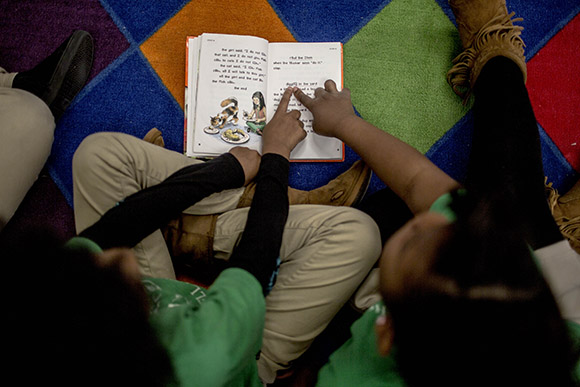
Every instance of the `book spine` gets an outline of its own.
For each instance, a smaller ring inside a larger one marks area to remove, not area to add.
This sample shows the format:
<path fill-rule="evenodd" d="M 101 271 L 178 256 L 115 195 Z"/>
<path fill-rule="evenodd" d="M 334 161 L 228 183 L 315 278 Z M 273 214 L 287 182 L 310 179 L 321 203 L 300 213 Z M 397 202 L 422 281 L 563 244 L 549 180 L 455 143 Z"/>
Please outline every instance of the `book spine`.
<path fill-rule="evenodd" d="M 186 54 L 185 63 L 185 88 L 184 111 L 184 123 L 183 146 L 183 153 L 186 154 L 187 152 L 187 110 L 189 106 L 188 101 L 188 79 L 189 57 L 189 40 L 191 38 L 187 35 L 186 41 L 186 45 L 185 56 Z"/>

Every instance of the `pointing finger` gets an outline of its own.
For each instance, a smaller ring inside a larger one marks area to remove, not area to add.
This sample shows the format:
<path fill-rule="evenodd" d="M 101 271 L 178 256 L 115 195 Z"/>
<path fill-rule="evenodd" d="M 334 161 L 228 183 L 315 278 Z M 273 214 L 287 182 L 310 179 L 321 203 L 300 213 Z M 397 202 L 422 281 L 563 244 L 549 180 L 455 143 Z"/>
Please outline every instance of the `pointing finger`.
<path fill-rule="evenodd" d="M 287 88 L 284 92 L 279 104 L 277 110 L 275 114 L 281 114 L 286 112 L 288 108 L 289 103 L 292 93 L 292 88 Z"/>

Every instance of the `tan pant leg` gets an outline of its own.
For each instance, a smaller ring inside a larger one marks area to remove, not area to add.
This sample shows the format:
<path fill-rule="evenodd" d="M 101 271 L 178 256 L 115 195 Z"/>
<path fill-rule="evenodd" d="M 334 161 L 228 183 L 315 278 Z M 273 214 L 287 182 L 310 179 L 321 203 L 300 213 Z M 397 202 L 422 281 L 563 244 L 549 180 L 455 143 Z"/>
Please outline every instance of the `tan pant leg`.
<path fill-rule="evenodd" d="M 289 363 L 306 351 L 313 341 L 325 328 L 334 316 L 356 290 L 380 255 L 381 245 L 378 227 L 366 214 L 352 208 L 311 205 L 296 205 L 290 207 L 289 216 L 284 232 L 280 256 L 282 261 L 277 282 L 265 301 L 267 307 L 262 352 L 258 363 L 260 376 L 264 382 L 273 383 L 277 371 L 288 367 Z M 217 258 L 227 259 L 241 236 L 247 216 L 248 208 L 231 211 L 220 215 L 217 222 L 214 249 Z"/>
<path fill-rule="evenodd" d="M 36 96 L 24 90 L 0 87 L 0 231 L 11 218 L 29 190 L 36 180 L 50 154 L 55 127 L 54 117 L 46 104 Z"/>
<path fill-rule="evenodd" d="M 141 190 L 159 183 L 176 171 L 184 167 L 201 161 L 186 157 L 182 154 L 159 147 L 123 133 L 103 132 L 88 136 L 81 144 L 75 153 L 73 160 L 74 209 L 77 233 L 82 231 L 99 220 L 104 213 L 124 198 Z M 133 248 L 144 275 L 165 278 L 175 278 L 172 262 L 161 232 L 157 230 Z M 209 196 L 188 209 L 186 212 L 199 215 L 219 213 L 235 208 L 243 189 L 225 191 Z"/>

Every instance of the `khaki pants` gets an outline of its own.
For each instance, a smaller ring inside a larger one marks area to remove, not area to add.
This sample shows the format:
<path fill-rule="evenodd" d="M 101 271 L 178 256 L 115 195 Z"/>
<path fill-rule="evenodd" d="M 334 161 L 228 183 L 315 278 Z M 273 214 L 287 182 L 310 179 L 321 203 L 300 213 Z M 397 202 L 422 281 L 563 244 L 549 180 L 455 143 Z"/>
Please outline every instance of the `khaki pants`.
<path fill-rule="evenodd" d="M 50 154 L 55 127 L 54 118 L 48 106 L 40 99 L 27 91 L 11 88 L 12 83 L 15 73 L 8 74 L 0 67 L 0 231 L 8 223 L 29 190 L 36 180 Z"/>
<path fill-rule="evenodd" d="M 357 288 L 378 258 L 381 250 L 379 231 L 372 219 L 360 211 L 347 207 L 335 207 L 311 205 L 290 206 L 281 248 L 281 266 L 276 284 L 266 299 L 267 307 L 262 352 L 258 363 L 260 376 L 264 382 L 272 383 L 278 370 L 285 368 L 305 351 Z M 76 152 L 73 162 L 75 221 L 79 232 L 96 222 L 106 211 L 126 196 L 160 182 L 172 173 L 189 164 L 201 162 L 121 133 L 97 133 L 86 138 Z M 193 205 L 186 212 L 193 214 L 208 214 L 219 213 L 215 232 L 214 249 L 216 259 L 228 259 L 241 235 L 247 219 L 248 208 L 235 209 L 244 188 L 240 188 L 214 194 Z M 172 263 L 161 232 L 157 230 L 134 248 L 144 274 L 159 277 L 174 278 Z"/>

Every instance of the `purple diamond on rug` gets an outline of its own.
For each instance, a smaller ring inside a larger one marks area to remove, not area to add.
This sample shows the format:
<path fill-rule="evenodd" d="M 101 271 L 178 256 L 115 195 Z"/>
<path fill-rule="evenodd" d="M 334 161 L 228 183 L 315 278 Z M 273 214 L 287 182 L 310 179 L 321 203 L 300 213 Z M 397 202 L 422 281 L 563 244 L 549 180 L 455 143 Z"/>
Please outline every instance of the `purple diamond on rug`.
<path fill-rule="evenodd" d="M 45 230 L 54 233 L 56 237 L 64 241 L 76 235 L 73 211 L 60 191 L 48 174 L 43 173 L 30 189 L 23 201 L 14 215 L 0 234 L 0 244 L 3 239 L 8 240 L 12 239 L 18 235 L 22 235 L 34 230 Z"/>
<path fill-rule="evenodd" d="M 0 0 L 0 8 L 2 12 L 2 21 L 0 25 L 0 36 L 4 36 L 0 41 L 0 66 L 11 72 L 28 70 L 33 67 L 52 52 L 76 29 L 82 29 L 88 31 L 94 38 L 95 50 L 94 63 L 90 78 L 91 79 L 108 65 L 130 46 L 106 11 L 97 0 L 20 0 L 16 2 L 12 0 Z"/>

